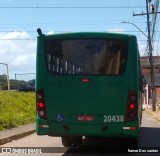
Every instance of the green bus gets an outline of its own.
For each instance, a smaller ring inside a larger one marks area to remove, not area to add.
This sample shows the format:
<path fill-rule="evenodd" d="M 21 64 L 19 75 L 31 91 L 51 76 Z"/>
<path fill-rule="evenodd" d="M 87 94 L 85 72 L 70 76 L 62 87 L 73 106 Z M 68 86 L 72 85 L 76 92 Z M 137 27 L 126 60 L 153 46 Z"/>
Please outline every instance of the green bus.
<path fill-rule="evenodd" d="M 37 135 L 42 135 L 57 136 L 62 138 L 62 143 L 65 147 L 76 146 L 81 146 L 83 137 L 126 138 L 136 143 L 139 133 L 142 116 L 142 101 L 143 83 L 138 46 L 136 36 L 131 35 L 102 32 L 85 32 L 65 33 L 48 35 L 42 34 L 41 30 L 37 29 L 39 35 L 37 39 L 36 78 L 36 131 Z"/>

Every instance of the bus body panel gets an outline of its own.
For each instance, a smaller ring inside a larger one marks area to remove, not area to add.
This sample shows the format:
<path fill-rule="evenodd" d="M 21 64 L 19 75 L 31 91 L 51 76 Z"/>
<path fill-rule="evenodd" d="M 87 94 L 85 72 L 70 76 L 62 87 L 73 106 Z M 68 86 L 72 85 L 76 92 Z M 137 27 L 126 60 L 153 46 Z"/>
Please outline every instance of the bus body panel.
<path fill-rule="evenodd" d="M 97 114 L 102 115 L 125 115 L 125 112 L 128 95 L 128 86 L 123 83 L 124 84 L 118 84 L 113 80 L 109 79 L 107 83 L 107 77 L 106 77 L 104 82 L 104 77 L 98 77 L 94 78 L 94 77 L 90 78 L 88 75 L 88 77 L 91 81 L 88 83 L 84 83 L 80 81 L 81 77 L 59 77 L 56 83 L 50 83 L 48 80 L 48 85 L 47 90 L 44 90 L 46 100 L 45 101 L 47 112 L 47 116 L 48 120 L 52 121 L 56 121 L 56 115 L 59 114 L 63 114 L 64 116 L 64 122 L 71 123 L 77 122 L 74 118 L 79 115 L 82 114 L 88 114 L 93 115 L 93 116 Z M 103 121 L 102 119 L 98 121 L 95 118 L 95 122 L 102 123 Z M 112 96 L 113 92 L 116 95 Z M 52 82 L 55 80 L 51 80 Z M 53 99 L 54 96 L 54 101 Z"/>
<path fill-rule="evenodd" d="M 109 137 L 126 137 L 137 138 L 137 134 L 139 130 L 130 130 L 124 128 L 126 127 L 132 127 L 133 125 L 137 125 L 137 123 L 136 121 L 124 123 L 120 123 L 100 124 L 94 124 L 90 123 L 86 124 L 69 124 L 65 123 L 61 124 L 56 122 L 52 122 L 44 120 L 41 120 L 37 118 L 37 125 L 40 124 L 48 125 L 48 127 L 46 128 L 37 128 L 36 132 L 37 132 L 38 135 L 42 135 L 59 136 L 84 136 Z M 66 130 L 66 126 L 68 127 Z M 106 130 L 103 130 L 104 129 Z"/>
<path fill-rule="evenodd" d="M 75 34 L 46 36 L 42 36 L 38 38 L 37 53 L 37 59 L 39 60 L 37 63 L 36 91 L 43 89 L 44 93 L 46 110 L 47 120 L 36 118 L 36 130 L 38 135 L 71 136 L 94 136 L 117 137 L 137 137 L 140 126 L 141 116 L 141 92 L 139 88 L 140 84 L 140 77 L 138 61 L 138 54 L 136 37 L 127 35 L 119 35 L 104 33 L 97 33 L 96 36 L 103 38 L 110 38 L 129 39 L 129 44 L 128 51 L 126 68 L 123 74 L 114 76 L 102 75 L 53 75 L 49 73 L 46 68 L 46 59 L 44 43 L 45 39 L 60 39 L 81 37 L 83 38 L 88 37 L 88 33 L 79 33 L 78 36 L 75 32 Z M 130 90 L 133 90 L 137 93 L 138 103 L 136 108 L 138 113 L 135 121 L 126 122 L 125 118 L 127 106 L 128 96 Z M 83 116 L 85 115 L 92 116 L 94 120 L 84 121 L 78 120 L 78 116 Z M 105 121 L 108 116 L 117 118 L 123 115 L 123 122 L 112 119 L 109 121 Z M 135 126 L 137 130 L 129 130 L 126 128 Z M 82 82 L 81 83 L 81 79 L 87 79 L 90 81 L 88 83 Z M 89 37 L 95 37 L 95 33 L 91 33 Z M 39 125 L 47 125 L 43 127 L 39 128 Z M 62 120 L 58 119 L 59 115 Z"/>

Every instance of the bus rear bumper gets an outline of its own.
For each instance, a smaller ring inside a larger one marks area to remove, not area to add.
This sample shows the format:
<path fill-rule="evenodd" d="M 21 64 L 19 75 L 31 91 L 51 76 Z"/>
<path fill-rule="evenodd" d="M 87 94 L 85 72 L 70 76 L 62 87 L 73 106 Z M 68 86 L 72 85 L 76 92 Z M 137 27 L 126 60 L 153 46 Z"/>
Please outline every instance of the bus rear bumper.
<path fill-rule="evenodd" d="M 87 136 L 106 137 L 128 137 L 137 138 L 138 136 L 139 131 L 139 127 L 135 124 L 138 123 L 134 121 L 130 122 L 117 123 L 103 124 L 72 124 L 53 122 L 44 120 L 37 118 L 36 125 L 36 131 L 37 135 L 41 135 L 58 136 Z"/>

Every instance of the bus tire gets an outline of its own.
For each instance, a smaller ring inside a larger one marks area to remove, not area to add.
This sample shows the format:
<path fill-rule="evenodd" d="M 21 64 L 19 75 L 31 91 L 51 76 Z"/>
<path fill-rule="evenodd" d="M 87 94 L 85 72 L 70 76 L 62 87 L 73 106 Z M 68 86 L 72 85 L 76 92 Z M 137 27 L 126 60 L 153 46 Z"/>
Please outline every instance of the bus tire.
<path fill-rule="evenodd" d="M 63 136 L 62 138 L 61 136 L 62 143 L 64 147 L 70 147 L 72 145 L 72 141 L 71 137 L 67 136 Z"/>
<path fill-rule="evenodd" d="M 80 147 L 82 144 L 82 137 L 80 136 L 76 137 L 72 137 L 72 142 L 74 147 Z"/>

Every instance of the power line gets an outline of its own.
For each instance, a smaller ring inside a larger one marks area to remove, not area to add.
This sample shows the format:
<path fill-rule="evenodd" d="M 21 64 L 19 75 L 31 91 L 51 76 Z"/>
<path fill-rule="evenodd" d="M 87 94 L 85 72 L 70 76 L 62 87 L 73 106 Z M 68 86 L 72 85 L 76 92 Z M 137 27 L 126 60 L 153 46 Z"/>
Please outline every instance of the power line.
<path fill-rule="evenodd" d="M 1 24 L 0 26 L 1 30 L 3 29 L 1 28 L 9 29 L 11 26 L 12 28 L 16 26 L 24 28 L 22 27 L 25 26 L 24 30 L 25 29 L 27 28 L 25 27 L 35 27 L 35 25 L 38 26 L 36 25 L 46 26 L 44 27 L 51 26 L 62 26 L 62 27 L 66 26 L 64 27 L 69 26 L 74 26 L 79 25 L 77 26 L 84 25 L 93 25 L 91 26 L 98 25 L 104 25 L 108 24 L 106 25 L 113 24 L 119 24 L 121 20 L 105 20 L 101 21 L 78 21 L 72 22 L 74 21 L 70 22 L 72 21 L 68 22 L 70 21 L 62 22 L 42 23 L 31 23 L 15 24 L 13 26 L 12 22 L 11 24 Z M 138 22 L 136 20 L 136 23 L 145 23 L 142 20 Z M 14 33 L 15 31 L 14 29 L 14 31 L 12 30 Z M 2 32 L 4 31 L 0 31 L 1 32 Z"/>
<path fill-rule="evenodd" d="M 36 7 L 28 6 L 30 7 L 22 6 L 18 7 L 14 6 L 8 7 L 10 6 L 1 6 L 0 8 L 3 9 L 126 9 L 131 8 L 129 9 L 136 8 L 143 8 L 140 6 L 85 6 L 87 7 L 83 6 L 82 7 L 76 6 L 72 6 L 74 7 L 68 6 L 69 7 L 63 6 L 50 6 L 42 7 L 36 6 L 38 7 L 34 6 Z M 143 7 L 144 9 L 144 6 Z"/>
<path fill-rule="evenodd" d="M 1 40 L 5 40 L 3 41 L 7 40 L 5 41 L 9 40 L 20 41 L 26 40 L 27 41 L 32 41 L 37 39 L 0 39 Z"/>
<path fill-rule="evenodd" d="M 77 23 L 75 24 L 79 23 L 77 24 L 82 23 L 94 23 L 92 22 L 97 23 L 105 22 L 110 23 L 111 21 L 111 23 L 116 21 L 117 23 L 118 21 L 121 22 L 121 20 L 119 19 L 115 19 L 113 20 L 95 20 L 81 21 L 77 20 L 79 21 L 62 21 L 64 22 L 59 21 L 43 23 L 39 22 L 41 23 L 23 23 L 15 24 L 13 24 L 17 26 L 21 25 L 25 25 L 26 27 L 26 24 L 28 25 L 29 24 L 33 25 L 36 24 L 64 24 L 69 23 L 69 24 L 73 23 L 71 24 Z M 141 20 L 138 20 L 137 18 L 136 23 L 145 23 Z M 7 23 L 9 24 L 0 24 L 2 25 L 6 25 L 4 26 L 8 25 L 11 25 L 11 23 Z M 140 22 L 137 22 L 138 21 Z"/>
<path fill-rule="evenodd" d="M 26 39 L 19 39 L 19 41 L 26 41 Z M 138 40 L 138 41 L 142 41 L 146 42 L 147 40 L 148 39 L 144 40 L 140 40 L 142 39 Z M 160 40 L 153 40 L 154 42 L 158 42 Z M 36 41 L 38 39 L 32 39 L 32 41 Z M 13 41 L 15 41 L 13 40 L 15 39 L 7 39 Z M 2 39 L 0 39 L 0 40 L 4 40 Z M 16 38 L 15 40 L 16 41 Z M 28 40 L 27 39 L 27 41 L 28 41 Z M 0 53 L 1 53 L 1 52 L 0 51 Z"/>
<path fill-rule="evenodd" d="M 115 30 L 111 31 L 108 32 L 138 32 L 140 31 L 132 30 L 124 30 L 126 31 L 120 30 L 119 31 L 117 30 L 113 31 Z M 16 32 L 20 33 L 25 31 L 11 31 L 7 30 L 9 31 L 0 31 L 0 32 L 7 33 L 18 33 Z M 32 30 L 28 30 L 24 32 L 31 33 L 38 33 L 36 31 Z M 65 33 L 69 31 L 54 31 L 55 33 L 64 32 L 65 32 Z M 44 32 L 46 33 L 51 31 L 47 30 L 49 31 L 46 30 L 42 32 Z M 146 30 L 142 32 L 148 32 Z M 154 31 L 156 32 L 160 32 L 160 31 Z M 29 38 L 28 40 L 30 40 Z M 106 32 L 107 32 L 107 31 L 106 30 Z"/>

